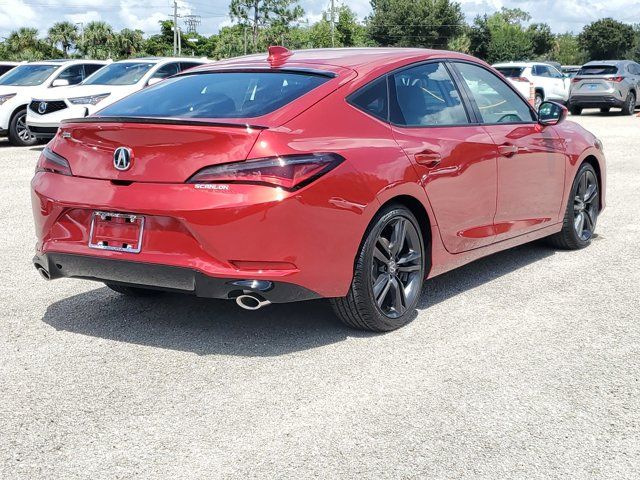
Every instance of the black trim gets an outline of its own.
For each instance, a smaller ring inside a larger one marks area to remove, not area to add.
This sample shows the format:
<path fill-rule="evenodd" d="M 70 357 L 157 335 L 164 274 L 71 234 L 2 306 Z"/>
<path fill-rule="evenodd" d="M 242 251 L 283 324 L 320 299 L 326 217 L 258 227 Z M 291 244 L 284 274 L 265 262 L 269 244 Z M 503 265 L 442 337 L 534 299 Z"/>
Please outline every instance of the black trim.
<path fill-rule="evenodd" d="M 151 124 L 186 125 L 201 126 L 223 127 L 238 128 L 248 128 L 262 130 L 267 129 L 267 126 L 238 123 L 228 122 L 222 122 L 191 119 L 158 117 L 159 118 L 149 117 L 121 116 L 115 117 L 107 117 L 93 116 L 89 117 L 75 118 L 62 120 L 60 124 L 91 123 L 128 123 Z"/>
<path fill-rule="evenodd" d="M 267 300 L 273 303 L 285 303 L 320 298 L 320 295 L 301 286 L 286 282 L 270 282 L 274 285 L 266 291 L 262 286 L 255 289 L 233 285 L 233 282 L 253 279 L 247 277 L 229 278 L 214 278 L 192 269 L 159 264 L 154 264 L 124 260 L 116 260 L 98 257 L 50 252 L 35 256 L 32 261 L 36 267 L 45 269 L 50 279 L 65 278 L 76 278 L 101 282 L 189 294 L 207 298 L 233 299 L 244 291 L 254 291 Z"/>
<path fill-rule="evenodd" d="M 54 138 L 57 132 L 58 127 L 47 127 L 27 125 L 29 129 L 34 136 L 39 139 L 49 139 Z"/>
<path fill-rule="evenodd" d="M 593 96 L 583 96 L 575 95 L 570 97 L 568 104 L 569 107 L 591 108 L 623 108 L 626 104 L 626 100 L 621 100 L 611 95 Z"/>

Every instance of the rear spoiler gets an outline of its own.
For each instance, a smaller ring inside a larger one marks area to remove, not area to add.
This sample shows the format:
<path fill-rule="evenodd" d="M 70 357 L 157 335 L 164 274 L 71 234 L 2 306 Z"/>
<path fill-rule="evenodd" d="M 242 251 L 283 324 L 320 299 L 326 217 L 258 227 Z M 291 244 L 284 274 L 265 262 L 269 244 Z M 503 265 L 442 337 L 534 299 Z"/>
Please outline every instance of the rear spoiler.
<path fill-rule="evenodd" d="M 264 130 L 269 128 L 266 126 L 243 123 L 225 122 L 183 118 L 149 117 L 121 116 L 105 117 L 96 116 L 94 117 L 86 117 L 66 119 L 61 121 L 61 124 L 90 123 L 127 123 L 150 124 L 159 124 L 182 125 L 219 127 L 240 128 L 247 128 L 259 130 Z"/>

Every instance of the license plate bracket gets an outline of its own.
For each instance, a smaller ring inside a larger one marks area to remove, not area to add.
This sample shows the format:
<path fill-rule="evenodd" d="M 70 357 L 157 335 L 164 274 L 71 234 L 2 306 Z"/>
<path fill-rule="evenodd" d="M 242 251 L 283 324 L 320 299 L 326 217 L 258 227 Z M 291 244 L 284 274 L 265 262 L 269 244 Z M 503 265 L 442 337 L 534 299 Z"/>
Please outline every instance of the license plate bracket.
<path fill-rule="evenodd" d="M 88 245 L 90 248 L 128 253 L 140 253 L 142 245 L 142 241 L 145 221 L 145 217 L 140 215 L 98 211 L 94 211 L 92 214 Z"/>

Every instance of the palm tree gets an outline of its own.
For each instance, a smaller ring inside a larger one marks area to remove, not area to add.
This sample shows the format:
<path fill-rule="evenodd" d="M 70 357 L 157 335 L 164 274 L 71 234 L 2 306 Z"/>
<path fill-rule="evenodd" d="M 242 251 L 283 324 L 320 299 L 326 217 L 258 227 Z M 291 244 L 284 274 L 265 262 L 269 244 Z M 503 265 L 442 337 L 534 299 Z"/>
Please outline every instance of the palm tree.
<path fill-rule="evenodd" d="M 23 27 L 16 31 L 11 32 L 6 41 L 8 51 L 9 50 L 18 51 L 30 49 L 34 50 L 38 48 L 40 41 L 38 38 L 38 30 L 34 28 L 29 28 Z"/>
<path fill-rule="evenodd" d="M 81 48 L 84 53 L 95 59 L 102 58 L 107 58 L 110 56 L 109 47 L 113 39 L 113 31 L 111 26 L 105 22 L 101 21 L 94 21 L 87 24 L 84 30 L 82 46 Z"/>
<path fill-rule="evenodd" d="M 140 30 L 133 30 L 125 28 L 113 36 L 112 42 L 113 50 L 116 56 L 125 58 L 129 58 L 142 51 L 144 46 L 144 41 L 143 32 Z"/>
<path fill-rule="evenodd" d="M 60 44 L 65 58 L 68 56 L 68 51 L 78 40 L 78 27 L 69 21 L 62 21 L 54 24 L 48 31 L 48 41 L 54 46 Z"/>

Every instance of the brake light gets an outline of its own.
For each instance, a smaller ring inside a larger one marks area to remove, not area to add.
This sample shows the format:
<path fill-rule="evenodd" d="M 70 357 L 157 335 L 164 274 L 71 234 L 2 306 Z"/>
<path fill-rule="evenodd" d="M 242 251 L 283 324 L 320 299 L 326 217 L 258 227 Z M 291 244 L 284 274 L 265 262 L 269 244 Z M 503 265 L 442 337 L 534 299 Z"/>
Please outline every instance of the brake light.
<path fill-rule="evenodd" d="M 52 151 L 49 147 L 45 147 L 38 160 L 35 172 L 44 172 L 55 173 L 70 176 L 72 176 L 72 172 L 69 164 L 66 159 Z"/>
<path fill-rule="evenodd" d="M 187 182 L 193 184 L 220 183 L 234 183 L 257 184 L 279 187 L 291 191 L 304 187 L 334 168 L 344 160 L 341 156 L 331 153 L 315 153 L 309 154 L 264 158 L 207 167 L 194 174 Z"/>
<path fill-rule="evenodd" d="M 623 81 L 625 77 L 619 76 L 615 77 L 612 78 L 606 80 L 608 81 L 618 83 Z"/>
<path fill-rule="evenodd" d="M 530 80 L 528 78 L 524 77 L 515 77 L 513 78 L 515 81 L 522 82 L 530 83 Z"/>
<path fill-rule="evenodd" d="M 581 81 L 583 79 L 581 78 L 576 77 L 572 78 L 571 82 L 573 83 L 577 83 Z"/>

